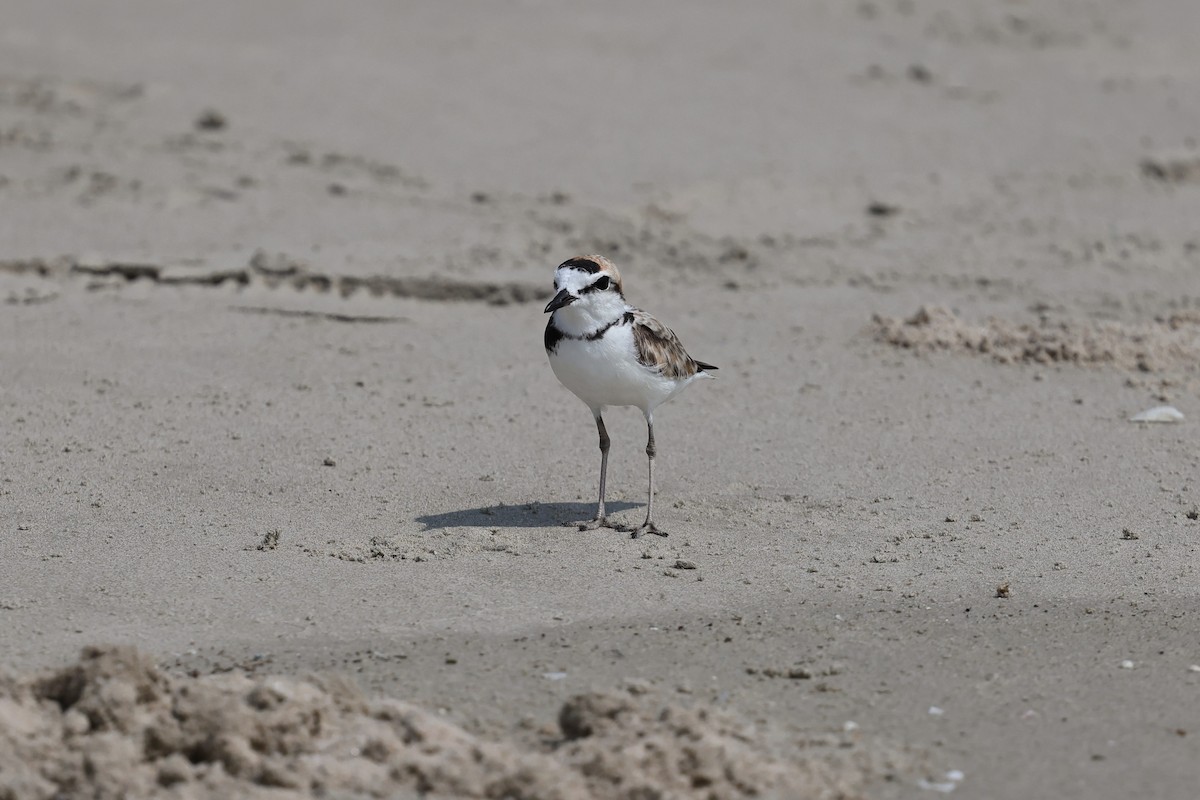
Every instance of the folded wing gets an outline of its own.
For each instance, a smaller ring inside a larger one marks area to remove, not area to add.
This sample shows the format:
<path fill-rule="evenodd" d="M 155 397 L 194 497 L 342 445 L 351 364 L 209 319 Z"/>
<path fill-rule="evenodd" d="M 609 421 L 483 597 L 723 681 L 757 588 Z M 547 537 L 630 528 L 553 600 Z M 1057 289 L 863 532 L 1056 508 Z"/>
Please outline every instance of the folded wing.
<path fill-rule="evenodd" d="M 674 332 L 650 315 L 640 310 L 631 311 L 632 319 L 632 331 L 639 362 L 648 368 L 656 370 L 666 377 L 676 380 L 689 378 L 698 372 L 716 370 L 714 366 L 697 361 L 688 354 Z"/>

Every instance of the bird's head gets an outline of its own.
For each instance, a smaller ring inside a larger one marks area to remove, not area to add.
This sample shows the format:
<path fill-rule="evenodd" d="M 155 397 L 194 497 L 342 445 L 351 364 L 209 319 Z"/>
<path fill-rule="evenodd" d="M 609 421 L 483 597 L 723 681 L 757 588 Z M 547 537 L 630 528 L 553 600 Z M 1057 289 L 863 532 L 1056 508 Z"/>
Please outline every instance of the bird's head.
<path fill-rule="evenodd" d="M 563 316 L 574 318 L 585 326 L 589 323 L 604 324 L 624 313 L 627 307 L 622 289 L 621 277 L 616 267 L 607 258 L 597 255 L 586 255 L 568 259 L 556 268 L 554 282 L 555 296 L 545 308 L 546 313 L 563 310 Z"/>

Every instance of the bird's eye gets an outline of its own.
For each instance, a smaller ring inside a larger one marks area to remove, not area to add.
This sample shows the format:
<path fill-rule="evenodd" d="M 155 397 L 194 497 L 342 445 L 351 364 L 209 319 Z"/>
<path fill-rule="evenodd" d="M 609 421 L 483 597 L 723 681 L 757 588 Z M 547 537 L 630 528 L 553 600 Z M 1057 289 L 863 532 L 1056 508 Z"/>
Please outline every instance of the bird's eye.
<path fill-rule="evenodd" d="M 610 285 L 610 278 L 606 276 L 602 276 L 599 280 L 595 282 L 596 289 L 603 291 L 608 289 Z"/>

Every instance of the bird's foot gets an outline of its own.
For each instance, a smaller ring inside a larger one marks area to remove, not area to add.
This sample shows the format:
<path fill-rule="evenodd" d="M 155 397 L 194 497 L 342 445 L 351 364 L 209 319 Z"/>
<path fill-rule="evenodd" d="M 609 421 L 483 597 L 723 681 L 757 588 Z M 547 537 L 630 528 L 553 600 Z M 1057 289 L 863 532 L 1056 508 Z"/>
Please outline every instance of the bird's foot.
<path fill-rule="evenodd" d="M 648 519 L 640 527 L 627 529 L 630 533 L 632 539 L 637 539 L 646 533 L 650 533 L 664 538 L 668 536 L 668 533 L 657 528 L 655 524 Z"/>
<path fill-rule="evenodd" d="M 571 526 L 577 527 L 578 531 L 583 531 L 596 530 L 600 528 L 608 528 L 616 530 L 621 530 L 620 526 L 612 522 L 605 517 L 598 517 L 594 519 L 583 523 L 567 523 Z"/>

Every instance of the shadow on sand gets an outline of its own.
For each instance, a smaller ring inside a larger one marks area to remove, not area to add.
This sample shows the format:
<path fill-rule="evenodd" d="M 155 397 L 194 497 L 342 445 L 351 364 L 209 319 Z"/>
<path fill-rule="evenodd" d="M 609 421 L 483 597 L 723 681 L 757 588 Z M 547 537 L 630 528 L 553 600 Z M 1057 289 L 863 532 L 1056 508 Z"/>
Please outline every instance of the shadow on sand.
<path fill-rule="evenodd" d="M 570 503 L 534 503 L 480 507 L 415 517 L 416 521 L 425 525 L 425 530 L 459 527 L 505 527 L 528 528 L 555 527 L 570 523 L 584 522 L 593 518 L 597 507 L 594 503 L 574 502 Z M 606 513 L 611 514 L 637 507 L 641 504 L 618 501 L 606 502 Z"/>

